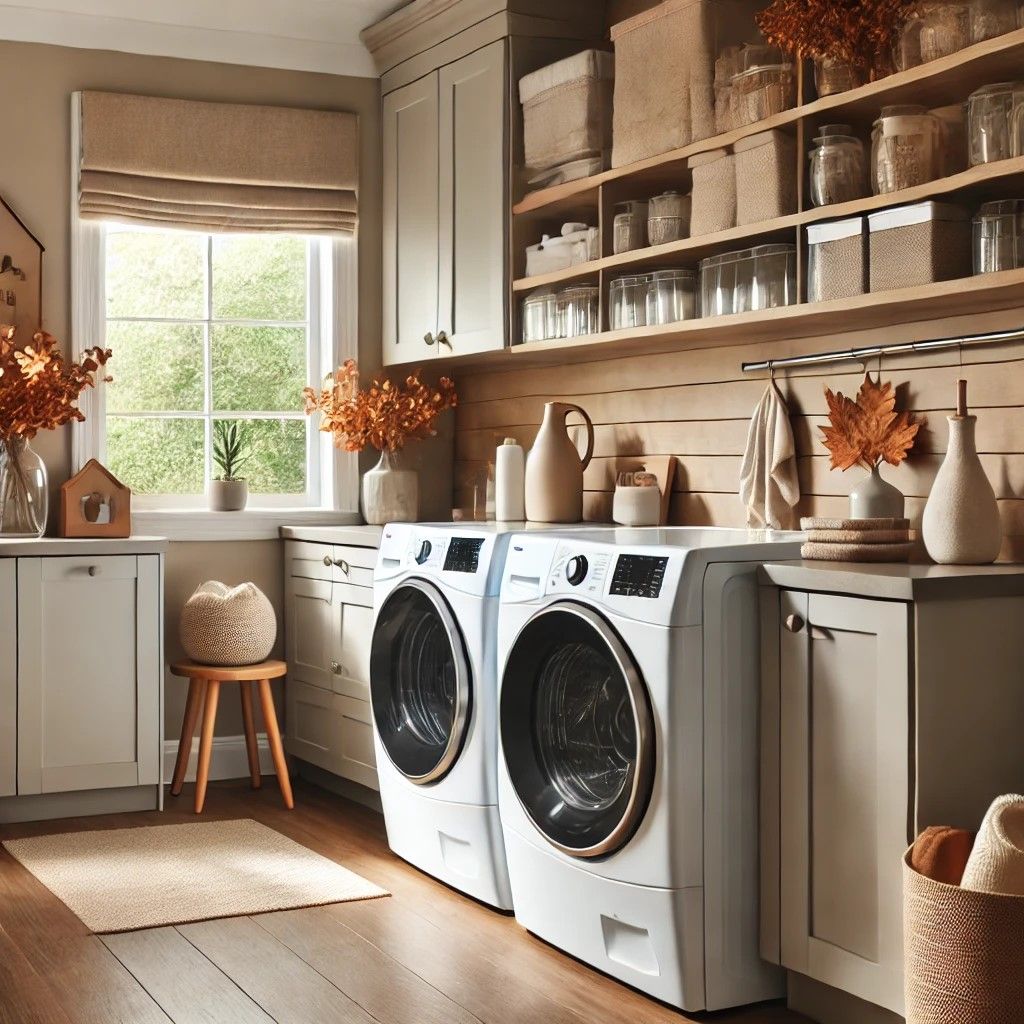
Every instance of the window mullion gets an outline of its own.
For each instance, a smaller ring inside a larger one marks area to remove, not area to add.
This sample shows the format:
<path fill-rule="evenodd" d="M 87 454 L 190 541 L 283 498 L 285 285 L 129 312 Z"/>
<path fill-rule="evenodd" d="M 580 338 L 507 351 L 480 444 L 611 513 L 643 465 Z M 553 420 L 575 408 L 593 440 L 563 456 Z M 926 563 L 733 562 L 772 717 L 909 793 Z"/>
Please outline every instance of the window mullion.
<path fill-rule="evenodd" d="M 213 422 L 212 417 L 213 401 L 212 354 L 213 287 L 212 282 L 213 237 L 211 233 L 207 238 L 207 247 L 205 267 L 205 281 L 206 321 L 204 327 L 204 374 L 205 378 L 204 397 L 204 473 L 205 489 L 208 493 L 213 474 Z"/>

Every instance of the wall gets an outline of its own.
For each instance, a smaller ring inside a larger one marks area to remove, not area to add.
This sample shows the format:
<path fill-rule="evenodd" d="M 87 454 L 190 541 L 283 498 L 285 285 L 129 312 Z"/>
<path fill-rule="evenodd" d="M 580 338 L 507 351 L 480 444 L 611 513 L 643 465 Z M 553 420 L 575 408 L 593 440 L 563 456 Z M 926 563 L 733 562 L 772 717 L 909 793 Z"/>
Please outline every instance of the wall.
<path fill-rule="evenodd" d="M 360 288 L 359 327 L 361 361 L 368 370 L 379 364 L 380 332 L 381 195 L 380 190 L 379 82 L 373 79 L 302 73 L 0 41 L 0 95 L 4 95 L 4 141 L 0 163 L 0 191 L 44 245 L 43 326 L 62 340 L 69 338 L 70 93 L 84 89 L 123 91 L 194 99 L 298 106 L 356 111 L 360 116 L 360 201 L 359 266 Z M 176 618 L 182 602 L 200 582 L 215 577 L 231 584 L 251 579 L 269 595 L 282 619 L 282 558 L 278 542 L 172 544 L 167 560 L 167 656 L 179 655 Z M 46 460 L 54 497 L 70 471 L 70 434 L 67 430 L 39 436 L 35 445 Z M 180 727 L 184 683 L 168 677 L 166 710 L 167 734 L 172 738 Z M 237 701 L 225 700 L 218 722 L 218 734 L 231 735 L 241 732 Z"/>
<path fill-rule="evenodd" d="M 766 385 L 766 374 L 743 375 L 740 362 L 886 342 L 893 343 L 1024 326 L 1024 308 L 974 317 L 893 326 L 880 330 L 746 346 L 738 336 L 732 346 L 460 376 L 456 434 L 457 480 L 473 475 L 506 435 L 532 444 L 546 400 L 572 401 L 586 408 L 596 427 L 595 457 L 585 476 L 585 519 L 609 522 L 615 474 L 641 466 L 646 455 L 676 455 L 679 465 L 669 520 L 678 525 L 745 526 L 745 514 L 737 494 L 741 461 L 750 417 Z M 955 403 L 955 379 L 962 374 L 968 380 L 970 405 L 978 417 L 978 443 L 988 475 L 997 492 L 1007 538 L 1002 557 L 1024 559 L 1024 343 L 964 349 L 962 371 L 958 350 L 888 359 L 882 363 L 883 378 L 898 384 L 898 408 L 912 408 L 927 420 L 909 462 L 898 469 L 883 468 L 883 475 L 908 495 L 908 513 L 917 524 L 946 447 L 947 417 Z M 831 472 L 819 429 L 827 414 L 824 386 L 850 394 L 857 390 L 863 373 L 854 363 L 777 373 L 777 380 L 790 408 L 798 450 L 802 497 L 799 515 L 847 515 L 849 491 L 862 471 Z"/>

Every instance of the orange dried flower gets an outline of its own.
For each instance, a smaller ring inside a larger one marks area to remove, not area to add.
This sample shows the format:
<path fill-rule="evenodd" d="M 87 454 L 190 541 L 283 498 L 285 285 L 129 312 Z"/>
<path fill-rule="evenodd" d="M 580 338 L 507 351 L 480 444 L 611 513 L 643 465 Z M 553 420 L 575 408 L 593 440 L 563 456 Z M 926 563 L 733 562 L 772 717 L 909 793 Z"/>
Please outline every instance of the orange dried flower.
<path fill-rule="evenodd" d="M 441 413 L 458 405 L 454 382 L 445 376 L 441 378 L 436 388 L 429 387 L 420 380 L 418 371 L 406 379 L 404 387 L 374 378 L 368 388 L 360 389 L 358 365 L 351 359 L 344 363 L 319 392 L 311 387 L 303 390 L 306 414 L 322 413 L 321 431 L 331 433 L 336 447 L 353 452 L 362 451 L 368 444 L 380 451 L 397 452 L 410 440 L 434 435 L 433 425 Z"/>
<path fill-rule="evenodd" d="M 15 328 L 0 324 L 0 441 L 8 441 L 15 437 L 33 438 L 38 431 L 55 429 L 73 420 L 82 421 L 86 418 L 75 403 L 84 390 L 95 385 L 96 372 L 113 355 L 109 349 L 92 348 L 86 351 L 81 363 L 67 362 L 59 352 L 57 339 L 46 332 L 37 332 L 24 348 L 18 348 L 14 341 Z"/>

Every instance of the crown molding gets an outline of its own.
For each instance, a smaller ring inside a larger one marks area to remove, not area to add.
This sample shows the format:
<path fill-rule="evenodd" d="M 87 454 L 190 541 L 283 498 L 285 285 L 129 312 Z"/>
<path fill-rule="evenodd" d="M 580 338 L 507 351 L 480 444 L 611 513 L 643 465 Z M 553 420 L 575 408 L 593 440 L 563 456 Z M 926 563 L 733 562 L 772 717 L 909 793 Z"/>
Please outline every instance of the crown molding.
<path fill-rule="evenodd" d="M 358 77 L 378 77 L 369 51 L 359 42 L 337 42 L 270 35 L 252 32 L 186 26 L 125 18 L 71 13 L 51 8 L 0 4 L 0 38 L 7 40 L 215 62 L 220 63 Z"/>

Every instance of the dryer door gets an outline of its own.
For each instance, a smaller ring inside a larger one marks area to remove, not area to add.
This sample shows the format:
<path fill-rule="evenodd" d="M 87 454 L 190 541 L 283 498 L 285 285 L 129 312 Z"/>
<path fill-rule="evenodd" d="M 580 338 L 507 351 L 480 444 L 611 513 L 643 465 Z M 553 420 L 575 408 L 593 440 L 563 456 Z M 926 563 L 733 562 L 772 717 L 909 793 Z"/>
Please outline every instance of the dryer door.
<path fill-rule="evenodd" d="M 578 603 L 556 603 L 528 620 L 510 650 L 503 676 L 500 715 L 502 746 L 509 777 L 523 807 L 541 834 L 557 849 L 579 858 L 606 856 L 621 848 L 638 828 L 649 802 L 654 780 L 655 735 L 649 697 L 639 671 L 618 634 L 597 612 Z"/>
<path fill-rule="evenodd" d="M 441 780 L 456 762 L 468 729 L 471 709 L 472 684 L 464 642 L 451 609 L 439 590 L 426 581 L 410 579 L 398 586 L 385 601 L 376 620 L 372 642 L 370 674 L 373 715 L 381 742 L 392 763 L 406 778 L 420 785 Z"/>

